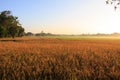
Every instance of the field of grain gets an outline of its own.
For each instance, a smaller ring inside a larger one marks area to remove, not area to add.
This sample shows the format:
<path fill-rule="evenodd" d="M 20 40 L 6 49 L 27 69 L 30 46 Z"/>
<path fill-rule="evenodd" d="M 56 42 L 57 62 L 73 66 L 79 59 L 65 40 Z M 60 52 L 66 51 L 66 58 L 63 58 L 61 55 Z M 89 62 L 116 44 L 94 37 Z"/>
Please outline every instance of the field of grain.
<path fill-rule="evenodd" d="M 10 39 L 0 39 L 0 80 L 120 80 L 120 40 L 67 40 L 52 38 L 20 38 L 22 39 L 17 39 L 13 41 Z"/>

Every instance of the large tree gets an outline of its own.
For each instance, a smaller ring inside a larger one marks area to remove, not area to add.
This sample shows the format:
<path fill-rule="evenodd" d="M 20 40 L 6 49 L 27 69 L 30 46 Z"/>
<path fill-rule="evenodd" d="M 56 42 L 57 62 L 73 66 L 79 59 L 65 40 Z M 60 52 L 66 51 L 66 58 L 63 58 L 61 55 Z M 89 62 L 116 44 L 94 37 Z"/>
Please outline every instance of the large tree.
<path fill-rule="evenodd" d="M 22 28 L 22 27 L 18 20 L 18 17 L 12 15 L 11 12 L 12 11 L 2 11 L 0 14 L 0 37 L 13 37 L 13 38 L 17 36 L 19 37 L 23 36 L 24 32 L 24 28 Z"/>

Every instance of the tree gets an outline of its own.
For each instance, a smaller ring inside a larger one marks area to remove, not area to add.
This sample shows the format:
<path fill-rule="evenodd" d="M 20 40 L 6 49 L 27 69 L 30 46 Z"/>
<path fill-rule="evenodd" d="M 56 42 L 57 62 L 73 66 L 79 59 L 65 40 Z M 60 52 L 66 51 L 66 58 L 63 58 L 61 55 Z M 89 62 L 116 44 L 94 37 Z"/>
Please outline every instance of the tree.
<path fill-rule="evenodd" d="M 110 4 L 113 5 L 115 10 L 120 6 L 120 0 L 106 0 L 106 4 Z"/>
<path fill-rule="evenodd" d="M 31 32 L 28 32 L 24 35 L 28 36 L 32 36 L 35 35 Z"/>
<path fill-rule="evenodd" d="M 40 36 L 45 36 L 45 34 L 42 30 L 40 34 L 42 35 Z"/>
<path fill-rule="evenodd" d="M 12 37 L 13 38 L 19 36 L 17 37 L 22 37 L 24 34 L 24 29 L 19 22 L 18 17 L 12 15 L 11 12 L 12 11 L 2 11 L 0 14 L 0 23 L 1 27 L 0 31 L 1 29 L 0 33 L 2 37 Z M 6 35 L 3 35 L 4 34 Z"/>

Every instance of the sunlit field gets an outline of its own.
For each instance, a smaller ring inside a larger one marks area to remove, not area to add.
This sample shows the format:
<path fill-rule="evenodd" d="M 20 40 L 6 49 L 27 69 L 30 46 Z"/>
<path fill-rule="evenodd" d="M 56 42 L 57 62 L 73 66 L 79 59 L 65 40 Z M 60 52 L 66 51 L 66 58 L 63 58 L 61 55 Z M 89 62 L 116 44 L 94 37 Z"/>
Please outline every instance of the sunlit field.
<path fill-rule="evenodd" d="M 116 38 L 106 38 L 108 39 L 100 38 L 73 38 L 69 38 L 53 37 L 47 37 L 43 38 L 39 37 L 39 38 L 34 37 L 30 37 L 26 38 L 27 37 L 23 38 L 16 38 L 15 40 L 4 38 L 5 39 L 0 39 L 0 80 L 120 80 L 120 39 Z"/>

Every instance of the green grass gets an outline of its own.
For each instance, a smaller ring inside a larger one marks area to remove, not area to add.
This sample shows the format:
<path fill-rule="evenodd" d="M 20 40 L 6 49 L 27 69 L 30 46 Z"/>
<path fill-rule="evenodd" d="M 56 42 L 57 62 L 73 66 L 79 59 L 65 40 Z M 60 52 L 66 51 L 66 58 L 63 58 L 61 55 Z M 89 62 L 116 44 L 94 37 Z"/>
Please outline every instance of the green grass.
<path fill-rule="evenodd" d="M 63 36 L 45 36 L 41 38 L 53 38 L 67 40 L 120 40 L 120 36 L 71 36 L 67 35 L 69 36 L 65 35 L 61 35 Z"/>

